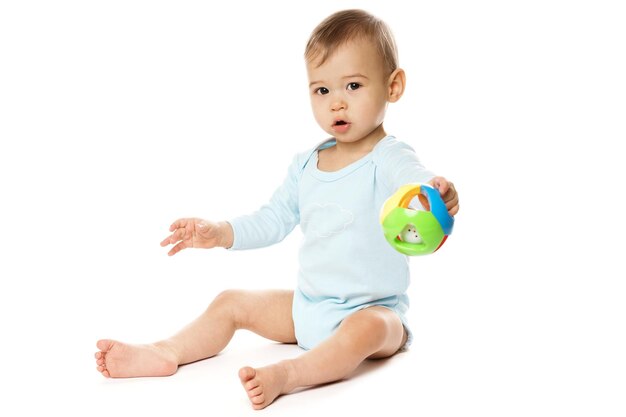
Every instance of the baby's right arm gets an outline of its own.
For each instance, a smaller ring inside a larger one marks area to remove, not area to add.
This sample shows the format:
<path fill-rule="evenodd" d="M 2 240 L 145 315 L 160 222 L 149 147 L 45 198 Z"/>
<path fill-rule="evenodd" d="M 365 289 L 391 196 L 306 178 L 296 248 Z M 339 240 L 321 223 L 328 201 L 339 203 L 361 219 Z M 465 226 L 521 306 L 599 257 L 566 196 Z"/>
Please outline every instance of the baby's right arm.
<path fill-rule="evenodd" d="M 167 254 L 171 256 L 186 248 L 208 248 L 220 247 L 229 248 L 232 246 L 234 237 L 231 225 L 227 222 L 220 222 L 216 223 L 197 218 L 184 218 L 176 220 L 170 227 L 169 231 L 173 233 L 161 242 L 161 246 L 164 247 L 170 244 L 175 245 Z"/>
<path fill-rule="evenodd" d="M 237 250 L 260 248 L 272 245 L 281 241 L 289 234 L 300 221 L 299 212 L 299 180 L 304 164 L 303 159 L 311 152 L 307 152 L 296 155 L 290 164 L 286 178 L 273 194 L 270 201 L 252 214 L 240 216 L 230 220 L 234 238 L 232 249 Z"/>

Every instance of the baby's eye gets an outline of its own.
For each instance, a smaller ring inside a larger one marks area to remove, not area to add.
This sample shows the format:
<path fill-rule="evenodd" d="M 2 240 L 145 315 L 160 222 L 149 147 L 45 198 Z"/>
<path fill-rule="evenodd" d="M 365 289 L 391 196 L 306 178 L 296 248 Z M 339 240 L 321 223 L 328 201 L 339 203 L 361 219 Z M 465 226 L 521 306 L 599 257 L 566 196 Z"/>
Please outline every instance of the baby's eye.
<path fill-rule="evenodd" d="M 360 84 L 356 82 L 352 82 L 347 85 L 347 89 L 350 90 L 355 90 L 359 88 L 360 88 L 361 85 Z"/>
<path fill-rule="evenodd" d="M 315 93 L 320 95 L 324 95 L 329 93 L 329 90 L 325 87 L 319 87 L 315 92 Z"/>

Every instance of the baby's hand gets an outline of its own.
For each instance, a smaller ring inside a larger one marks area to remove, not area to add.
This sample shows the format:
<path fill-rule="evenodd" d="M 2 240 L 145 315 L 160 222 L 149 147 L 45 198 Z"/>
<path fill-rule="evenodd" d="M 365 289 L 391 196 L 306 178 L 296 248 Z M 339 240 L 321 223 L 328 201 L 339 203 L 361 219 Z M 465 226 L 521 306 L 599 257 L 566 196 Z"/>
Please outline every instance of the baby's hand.
<path fill-rule="evenodd" d="M 457 214 L 459 210 L 459 202 L 458 195 L 453 183 L 447 180 L 443 177 L 435 177 L 430 181 L 428 183 L 438 190 L 442 198 L 446 205 L 449 214 L 453 216 Z M 420 195 L 420 201 L 424 207 L 428 210 L 430 209 L 428 202 L 424 196 Z"/>
<path fill-rule="evenodd" d="M 224 222 L 216 223 L 196 218 L 185 218 L 176 220 L 170 227 L 169 231 L 173 233 L 162 241 L 160 245 L 164 247 L 170 244 L 176 245 L 167 254 L 171 256 L 186 248 L 213 248 L 218 246 L 227 247 L 232 246 L 233 239 L 232 228 L 228 223 Z"/>

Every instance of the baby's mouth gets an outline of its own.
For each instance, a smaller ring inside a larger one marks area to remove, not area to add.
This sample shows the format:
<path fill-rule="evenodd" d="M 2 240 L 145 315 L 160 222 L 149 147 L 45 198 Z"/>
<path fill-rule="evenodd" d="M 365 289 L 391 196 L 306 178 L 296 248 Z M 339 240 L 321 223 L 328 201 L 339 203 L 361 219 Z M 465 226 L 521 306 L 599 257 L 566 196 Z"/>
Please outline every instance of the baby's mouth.
<path fill-rule="evenodd" d="M 351 125 L 351 123 L 347 121 L 340 119 L 336 119 L 338 120 L 335 120 L 332 126 L 332 130 L 337 133 L 339 134 L 343 134 L 347 132 Z"/>

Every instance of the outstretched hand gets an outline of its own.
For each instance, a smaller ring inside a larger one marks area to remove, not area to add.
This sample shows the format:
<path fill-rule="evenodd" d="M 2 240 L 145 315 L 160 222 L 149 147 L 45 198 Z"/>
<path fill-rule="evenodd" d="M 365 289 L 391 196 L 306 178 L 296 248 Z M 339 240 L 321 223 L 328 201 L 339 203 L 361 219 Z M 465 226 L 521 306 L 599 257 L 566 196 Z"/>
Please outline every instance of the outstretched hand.
<path fill-rule="evenodd" d="M 186 248 L 213 248 L 219 246 L 223 246 L 227 247 L 227 231 L 225 231 L 225 224 L 220 224 L 197 218 L 183 218 L 177 220 L 170 226 L 169 231 L 173 233 L 159 244 L 164 247 L 170 244 L 175 245 L 167 254 L 171 256 Z"/>
<path fill-rule="evenodd" d="M 458 195 L 453 183 L 442 177 L 435 177 L 427 183 L 438 190 L 445 204 L 449 214 L 453 216 L 457 214 L 459 210 L 459 200 Z M 420 201 L 426 210 L 430 210 L 430 206 L 427 200 L 424 196 L 420 195 L 419 197 Z"/>

